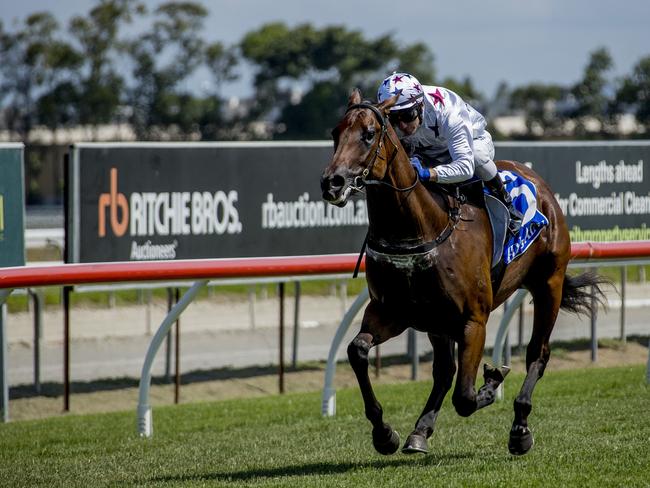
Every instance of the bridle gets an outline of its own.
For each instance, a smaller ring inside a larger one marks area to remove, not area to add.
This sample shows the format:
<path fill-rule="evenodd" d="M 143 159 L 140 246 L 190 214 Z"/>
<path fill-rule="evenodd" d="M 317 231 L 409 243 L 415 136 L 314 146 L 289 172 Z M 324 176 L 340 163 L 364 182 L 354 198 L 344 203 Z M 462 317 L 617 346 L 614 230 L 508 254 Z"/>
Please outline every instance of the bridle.
<path fill-rule="evenodd" d="M 357 277 L 361 262 L 367 246 L 371 246 L 373 250 L 392 255 L 413 255 L 427 253 L 447 240 L 455 228 L 460 218 L 460 206 L 465 200 L 458 195 L 452 195 L 447 190 L 443 190 L 451 199 L 457 201 L 460 205 L 451 207 L 445 197 L 444 201 L 447 205 L 448 222 L 441 234 L 431 241 L 413 245 L 387 245 L 374 242 L 369 243 L 369 235 L 367 232 L 354 270 L 353 277 Z M 350 186 L 354 191 L 363 192 L 363 187 L 369 185 L 384 185 L 398 192 L 409 192 L 415 188 L 419 180 L 418 173 L 414 169 L 414 180 L 412 184 L 402 189 L 382 180 L 368 178 L 381 151 L 386 137 L 396 149 L 387 161 L 387 170 L 398 151 L 398 147 L 388 133 L 386 117 L 373 105 L 369 103 L 360 103 L 351 105 L 347 108 L 346 113 L 355 109 L 368 109 L 372 111 L 381 126 L 381 134 L 376 148 L 369 163 L 364 169 L 361 175 L 356 177 Z"/>
<path fill-rule="evenodd" d="M 393 144 L 395 150 L 390 158 L 387 162 L 387 170 L 397 153 L 397 146 L 388 133 L 386 116 L 379 111 L 375 106 L 369 103 L 359 103 L 348 106 L 346 114 L 352 110 L 357 109 L 368 109 L 372 111 L 381 127 L 381 132 L 378 143 L 369 163 L 365 167 L 360 176 L 356 176 L 350 186 L 355 191 L 362 192 L 364 186 L 373 185 L 384 185 L 398 192 L 407 192 L 413 190 L 416 186 L 418 182 L 418 175 L 414 170 L 414 179 L 413 183 L 404 188 L 400 188 L 380 179 L 369 178 L 374 165 L 379 156 L 386 138 Z"/>

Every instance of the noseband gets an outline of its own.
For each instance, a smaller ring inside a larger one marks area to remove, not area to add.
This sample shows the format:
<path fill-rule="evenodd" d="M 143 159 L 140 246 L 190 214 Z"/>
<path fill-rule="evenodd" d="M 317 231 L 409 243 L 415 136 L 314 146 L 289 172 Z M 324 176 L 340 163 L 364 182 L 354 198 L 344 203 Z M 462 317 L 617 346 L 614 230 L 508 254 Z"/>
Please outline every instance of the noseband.
<path fill-rule="evenodd" d="M 414 189 L 418 182 L 418 176 L 416 171 L 413 183 L 407 187 L 401 188 L 395 186 L 385 181 L 377 179 L 372 179 L 368 178 L 383 146 L 385 138 L 388 136 L 389 140 L 397 147 L 390 137 L 387 132 L 387 124 L 386 117 L 373 105 L 369 103 L 361 103 L 351 105 L 346 109 L 346 114 L 352 110 L 357 109 L 368 109 L 372 111 L 381 127 L 381 134 L 375 151 L 369 164 L 364 169 L 361 175 L 354 178 L 353 184 L 350 186 L 356 191 L 362 191 L 363 187 L 369 185 L 382 185 L 387 186 L 392 189 L 399 192 L 406 192 Z M 387 168 L 393 160 L 397 151 L 395 151 L 392 156 L 387 162 Z"/>

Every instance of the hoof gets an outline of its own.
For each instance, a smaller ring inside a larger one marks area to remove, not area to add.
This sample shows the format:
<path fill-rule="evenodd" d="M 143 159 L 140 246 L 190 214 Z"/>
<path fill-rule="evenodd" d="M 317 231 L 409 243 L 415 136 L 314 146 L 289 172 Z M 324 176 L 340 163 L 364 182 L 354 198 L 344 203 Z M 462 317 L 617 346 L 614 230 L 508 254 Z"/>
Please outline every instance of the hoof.
<path fill-rule="evenodd" d="M 389 427 L 387 431 L 384 427 L 380 429 L 374 428 L 372 432 L 373 445 L 377 452 L 383 455 L 389 455 L 393 454 L 398 450 L 400 442 L 400 436 L 396 431 Z"/>
<path fill-rule="evenodd" d="M 508 446 L 510 453 L 514 455 L 522 455 L 527 453 L 532 447 L 534 443 L 534 439 L 531 431 L 526 427 L 517 426 L 512 428 L 510 435 Z"/>
<path fill-rule="evenodd" d="M 504 380 L 507 375 L 510 371 L 510 367 L 506 366 L 502 366 L 501 368 L 495 368 L 488 365 L 484 363 L 484 377 L 485 381 L 491 380 L 497 383 L 497 384 L 501 384 Z"/>
<path fill-rule="evenodd" d="M 401 451 L 405 454 L 417 454 L 415 453 L 428 454 L 428 447 L 426 438 L 424 436 L 415 434 L 411 434 L 407 439 Z"/>

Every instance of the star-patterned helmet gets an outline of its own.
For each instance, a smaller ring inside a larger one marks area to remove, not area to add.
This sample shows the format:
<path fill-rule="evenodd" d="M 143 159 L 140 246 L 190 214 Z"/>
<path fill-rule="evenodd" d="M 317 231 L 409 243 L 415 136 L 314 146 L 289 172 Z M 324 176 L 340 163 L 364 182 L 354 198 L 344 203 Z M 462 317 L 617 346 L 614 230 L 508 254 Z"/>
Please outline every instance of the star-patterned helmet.
<path fill-rule="evenodd" d="M 390 110 L 393 111 L 407 109 L 422 101 L 423 97 L 423 92 L 422 87 L 417 78 L 407 73 L 394 73 L 383 81 L 379 87 L 377 95 L 378 102 L 381 103 L 387 99 L 397 94 L 400 95 L 396 103 Z"/>

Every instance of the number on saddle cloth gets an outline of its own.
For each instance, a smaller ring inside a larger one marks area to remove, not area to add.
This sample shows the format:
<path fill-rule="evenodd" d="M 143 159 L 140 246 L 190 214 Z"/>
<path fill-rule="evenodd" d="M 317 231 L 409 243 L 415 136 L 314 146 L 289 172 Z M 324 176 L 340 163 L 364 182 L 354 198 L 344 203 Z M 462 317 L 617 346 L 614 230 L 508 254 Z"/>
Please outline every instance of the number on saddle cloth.
<path fill-rule="evenodd" d="M 502 244 L 502 253 L 503 261 L 507 265 L 526 251 L 539 235 L 544 226 L 548 225 L 548 219 L 537 208 L 537 190 L 533 182 L 528 180 L 514 171 L 499 171 L 499 175 L 512 199 L 514 207 L 524 216 L 520 232 L 515 236 L 507 234 L 507 240 Z M 493 268 L 498 262 L 496 251 L 496 241 L 504 242 L 504 235 L 498 241 L 495 238 L 495 252 L 493 256 Z M 507 227 L 509 216 L 507 209 L 504 205 L 498 202 L 505 212 L 505 226 Z M 496 234 L 493 217 L 488 210 L 493 228 L 493 234 Z M 497 230 L 502 229 L 499 221 Z M 502 213 L 500 209 L 497 213 Z"/>

